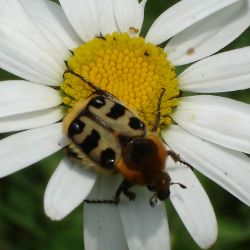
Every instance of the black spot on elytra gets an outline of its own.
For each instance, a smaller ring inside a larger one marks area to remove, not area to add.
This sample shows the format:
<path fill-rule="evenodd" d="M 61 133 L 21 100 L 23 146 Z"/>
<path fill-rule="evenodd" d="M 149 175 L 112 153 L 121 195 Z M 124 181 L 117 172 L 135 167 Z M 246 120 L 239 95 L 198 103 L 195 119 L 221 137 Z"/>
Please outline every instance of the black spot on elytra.
<path fill-rule="evenodd" d="M 99 133 L 94 129 L 91 132 L 91 134 L 87 136 L 81 144 L 79 144 L 80 148 L 87 154 L 89 154 L 92 150 L 98 146 L 98 143 L 100 139 L 101 138 Z"/>
<path fill-rule="evenodd" d="M 114 168 L 115 160 L 115 152 L 110 148 L 109 148 L 105 149 L 105 150 L 101 152 L 101 165 L 105 168 L 110 169 Z"/>
<path fill-rule="evenodd" d="M 85 122 L 84 124 L 81 120 L 78 119 L 80 118 L 76 118 L 70 125 L 68 129 L 68 134 L 71 138 L 74 134 L 78 134 L 82 133 L 83 130 L 85 126 Z"/>
<path fill-rule="evenodd" d="M 120 104 L 119 103 L 115 103 L 115 105 L 111 108 L 110 112 L 106 114 L 109 117 L 113 119 L 117 119 L 125 114 L 126 108 Z"/>
<path fill-rule="evenodd" d="M 129 122 L 129 126 L 134 129 L 137 130 L 144 130 L 145 128 L 145 124 L 139 119 L 135 117 L 131 117 Z"/>
<path fill-rule="evenodd" d="M 105 98 L 102 96 L 97 96 L 93 98 L 92 98 L 89 103 L 89 105 L 94 107 L 98 109 L 102 107 L 106 104 Z"/>

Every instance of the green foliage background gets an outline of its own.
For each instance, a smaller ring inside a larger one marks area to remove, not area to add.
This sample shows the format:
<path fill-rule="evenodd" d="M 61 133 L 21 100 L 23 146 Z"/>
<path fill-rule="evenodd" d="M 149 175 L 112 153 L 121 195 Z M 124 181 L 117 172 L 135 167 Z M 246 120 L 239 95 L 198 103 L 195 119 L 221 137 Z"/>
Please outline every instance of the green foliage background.
<path fill-rule="evenodd" d="M 50 221 L 44 214 L 43 207 L 43 197 L 47 182 L 62 157 L 61 152 L 46 159 L 45 159 L 30 167 L 4 178 L 0 179 L 0 250 L 67 250 L 72 249 L 74 250 L 83 249 L 83 235 L 82 230 L 83 226 L 82 211 L 82 207 L 79 207 L 65 219 L 59 222 Z M 219 229 L 219 235 L 217 243 L 210 249 L 215 250 L 246 250 L 250 249 L 250 209 L 217 185 L 198 173 L 196 173 L 207 191 L 215 210 L 218 219 Z M 199 248 L 193 241 L 187 232 L 178 216 L 169 202 L 167 202 L 167 208 L 169 216 L 172 245 L 172 250 L 198 250 Z M 144 33 L 156 17 L 166 9 L 177 1 L 171 0 L 149 0 L 146 9 L 145 23 L 143 31 Z M 250 45 L 250 28 L 244 34 L 225 49 L 226 50 L 242 47 Z M 244 90 L 229 93 L 223 95 L 239 100 L 250 103 L 250 90 Z M 5 71 L 0 71 L 0 80 L 11 79 L 15 79 L 15 77 Z"/>

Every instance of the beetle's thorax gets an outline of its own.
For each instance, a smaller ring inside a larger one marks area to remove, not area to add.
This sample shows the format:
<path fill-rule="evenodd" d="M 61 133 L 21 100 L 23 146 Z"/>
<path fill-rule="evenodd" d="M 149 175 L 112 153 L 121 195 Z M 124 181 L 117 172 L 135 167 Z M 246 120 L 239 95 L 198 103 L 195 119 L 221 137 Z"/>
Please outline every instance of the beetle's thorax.
<path fill-rule="evenodd" d="M 153 134 L 145 137 L 135 137 L 123 148 L 122 155 L 123 160 L 129 169 L 139 171 L 144 179 L 145 183 L 149 182 L 156 176 L 164 170 L 165 166 L 166 156 L 166 152 L 162 144 L 157 136 Z"/>

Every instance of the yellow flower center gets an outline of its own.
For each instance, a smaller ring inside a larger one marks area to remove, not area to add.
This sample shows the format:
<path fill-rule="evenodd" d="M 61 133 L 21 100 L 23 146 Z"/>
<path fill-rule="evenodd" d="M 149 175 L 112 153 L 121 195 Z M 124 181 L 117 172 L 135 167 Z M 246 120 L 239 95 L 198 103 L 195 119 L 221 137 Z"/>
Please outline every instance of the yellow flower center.
<path fill-rule="evenodd" d="M 173 107 L 177 106 L 177 98 L 179 95 L 178 81 L 173 67 L 167 59 L 167 56 L 163 49 L 146 42 L 142 37 L 132 38 L 126 33 L 114 33 L 110 35 L 100 38 L 95 38 L 89 42 L 82 45 L 75 49 L 72 56 L 67 62 L 68 68 L 86 78 L 98 87 L 109 92 L 116 97 L 128 108 L 133 111 L 148 125 L 149 129 L 153 127 L 155 123 L 159 98 L 162 92 L 162 88 L 166 89 L 161 101 L 161 113 L 160 126 L 168 125 L 171 121 L 170 115 Z M 67 106 L 72 107 L 75 103 L 87 98 L 93 91 L 88 85 L 76 76 L 67 72 L 64 76 L 64 81 L 61 85 L 61 90 L 64 95 L 63 101 Z"/>

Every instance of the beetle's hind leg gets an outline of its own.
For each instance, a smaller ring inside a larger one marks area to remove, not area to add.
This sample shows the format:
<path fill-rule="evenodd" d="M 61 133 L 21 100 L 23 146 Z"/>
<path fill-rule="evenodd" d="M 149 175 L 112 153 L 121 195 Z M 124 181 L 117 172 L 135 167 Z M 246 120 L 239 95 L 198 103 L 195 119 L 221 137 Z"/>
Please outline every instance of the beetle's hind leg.
<path fill-rule="evenodd" d="M 67 73 L 69 73 L 77 77 L 87 84 L 92 90 L 93 88 L 93 92 L 94 93 L 90 94 L 90 96 L 94 94 L 101 95 L 114 99 L 116 99 L 118 98 L 107 91 L 102 89 L 98 87 L 93 83 L 90 81 L 85 77 L 75 72 L 68 67 L 68 66 L 67 64 L 68 69 L 64 72 L 64 76 Z"/>
<path fill-rule="evenodd" d="M 111 200 L 91 200 L 85 199 L 84 201 L 85 203 L 96 204 L 112 204 L 116 205 L 119 203 L 115 203 L 117 202 L 113 199 Z"/>
<path fill-rule="evenodd" d="M 133 184 L 125 179 L 124 179 L 118 188 L 115 194 L 114 200 L 116 203 L 117 205 L 120 201 L 120 196 L 122 192 L 130 201 L 131 201 L 135 200 L 136 194 L 134 192 L 130 191 L 129 192 L 129 188 L 131 188 Z"/>
<path fill-rule="evenodd" d="M 118 188 L 113 199 L 107 200 L 89 200 L 87 199 L 83 201 L 87 203 L 98 204 L 113 204 L 118 205 L 120 202 L 120 196 L 122 193 L 131 201 L 135 200 L 136 194 L 134 192 L 130 191 L 129 192 L 129 188 L 131 188 L 133 184 L 124 179 Z"/>
<path fill-rule="evenodd" d="M 69 158 L 80 162 L 82 160 L 78 153 L 73 150 L 72 147 L 74 146 L 66 146 L 63 150 L 64 152 Z"/>

